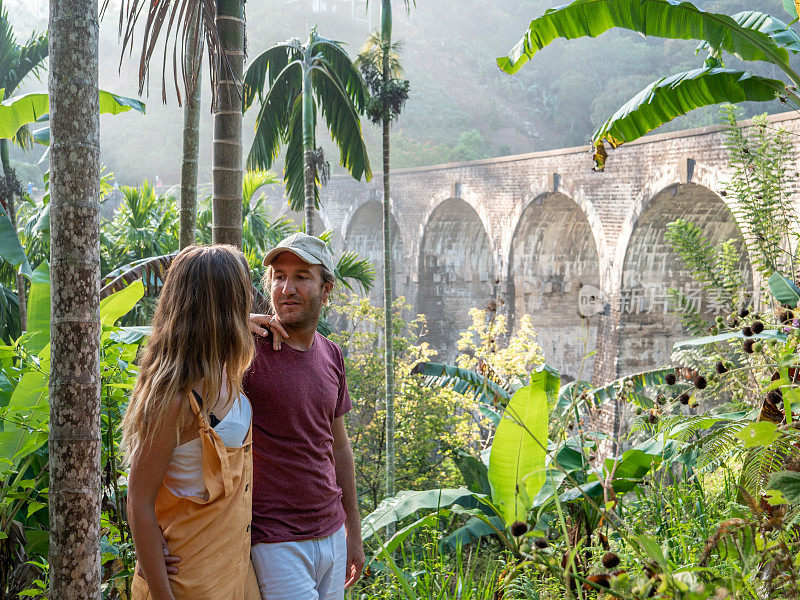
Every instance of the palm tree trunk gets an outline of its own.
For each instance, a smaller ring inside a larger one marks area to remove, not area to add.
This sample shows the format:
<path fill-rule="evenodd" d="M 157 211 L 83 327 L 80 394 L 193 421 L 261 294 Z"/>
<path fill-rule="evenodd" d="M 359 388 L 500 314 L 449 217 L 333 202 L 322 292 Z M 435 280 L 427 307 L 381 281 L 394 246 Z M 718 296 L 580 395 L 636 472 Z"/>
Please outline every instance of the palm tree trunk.
<path fill-rule="evenodd" d="M 26 282 L 25 277 L 21 274 L 17 272 L 16 277 L 20 325 L 21 331 L 27 331 L 27 312 L 26 289 Z M 0 159 L 2 163 L 3 172 L 6 179 L 15 178 L 15 175 L 11 167 L 9 151 L 10 141 L 7 139 L 0 139 Z M 7 198 L 8 213 L 13 229 L 17 231 L 17 219 L 14 193 L 12 191 Z"/>
<path fill-rule="evenodd" d="M 48 597 L 53 599 L 94 600 L 100 596 L 100 502 L 101 478 L 100 383 L 99 372 L 100 322 L 98 316 L 100 268 L 99 249 L 99 199 L 98 0 L 49 0 L 50 62 L 49 76 L 51 144 L 50 164 L 51 220 L 51 326 L 49 468 L 49 518 L 50 528 L 49 569 L 50 587 Z"/>
<path fill-rule="evenodd" d="M 394 406 L 395 394 L 392 313 L 392 303 L 393 299 L 392 280 L 391 210 L 390 201 L 390 125 L 388 116 L 389 108 L 384 101 L 382 125 L 383 163 L 383 239 L 384 261 L 384 302 L 385 386 L 386 418 L 386 493 L 388 498 L 395 495 L 395 410 Z M 391 0 L 382 0 L 381 38 L 382 54 L 382 75 L 384 83 L 389 80 L 389 53 L 391 46 L 392 18 L 391 9 Z"/>
<path fill-rule="evenodd" d="M 314 191 L 316 163 L 313 150 L 305 150 L 304 155 L 304 161 L 305 165 L 304 174 L 305 178 L 304 189 L 305 193 L 304 210 L 305 230 L 308 235 L 315 235 L 313 218 L 315 210 Z"/>
<path fill-rule="evenodd" d="M 181 249 L 195 243 L 197 212 L 197 195 L 199 140 L 199 126 L 201 101 L 202 61 L 202 45 L 195 45 L 191 42 L 187 42 L 187 71 L 197 73 L 194 92 L 187 100 L 184 109 L 183 152 L 181 177 L 180 228 L 179 246 Z M 192 28 L 189 38 L 193 38 L 199 33 Z"/>
<path fill-rule="evenodd" d="M 302 87 L 302 113 L 304 156 L 304 216 L 306 232 L 309 235 L 315 235 L 313 218 L 315 209 L 315 187 L 316 165 L 314 154 L 315 147 L 314 132 L 314 109 L 310 73 L 304 64 Z"/>
<path fill-rule="evenodd" d="M 224 51 L 231 68 L 224 67 L 222 76 L 216 88 L 217 105 L 214 109 L 213 177 L 212 243 L 224 243 L 242 247 L 242 119 L 241 90 L 244 56 L 244 0 L 217 0 L 216 25 L 219 31 Z"/>

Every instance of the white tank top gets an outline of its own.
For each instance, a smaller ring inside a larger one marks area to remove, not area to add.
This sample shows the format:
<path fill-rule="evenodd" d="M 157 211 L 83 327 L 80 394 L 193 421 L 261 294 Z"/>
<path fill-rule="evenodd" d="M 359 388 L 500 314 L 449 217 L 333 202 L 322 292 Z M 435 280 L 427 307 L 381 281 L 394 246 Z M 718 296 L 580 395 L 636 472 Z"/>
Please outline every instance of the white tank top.
<path fill-rule="evenodd" d="M 201 441 L 199 437 L 177 446 L 173 452 L 168 469 L 164 479 L 164 485 L 175 495 L 181 497 L 206 497 L 202 466 L 202 450 Z M 236 447 L 241 446 L 246 438 L 251 425 L 252 409 L 249 400 L 242 393 L 220 422 L 213 428 L 226 447 Z"/>

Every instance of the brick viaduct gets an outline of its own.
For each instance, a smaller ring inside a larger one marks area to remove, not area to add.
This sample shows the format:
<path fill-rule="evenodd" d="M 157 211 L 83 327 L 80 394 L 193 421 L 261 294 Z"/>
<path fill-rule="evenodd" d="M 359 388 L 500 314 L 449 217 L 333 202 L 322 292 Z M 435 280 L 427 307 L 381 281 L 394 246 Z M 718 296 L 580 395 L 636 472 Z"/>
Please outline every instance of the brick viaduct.
<path fill-rule="evenodd" d="M 507 315 L 513 327 L 524 313 L 530 315 L 546 360 L 564 374 L 601 383 L 632 372 L 668 364 L 673 341 L 682 337 L 679 318 L 666 312 L 663 294 L 669 286 L 691 290 L 691 280 L 664 238 L 667 223 L 680 217 L 696 223 L 713 242 L 741 237 L 730 210 L 731 197 L 719 194 L 728 175 L 725 132 L 718 126 L 649 136 L 611 152 L 605 173 L 595 173 L 586 147 L 554 150 L 478 161 L 399 170 L 392 172 L 392 200 L 396 291 L 428 318 L 429 340 L 443 360 L 453 360 L 457 336 L 470 324 L 469 307 L 495 307 Z M 378 173 L 369 184 L 335 176 L 323 190 L 321 217 L 325 229 L 333 229 L 335 250 L 354 249 L 374 260 L 380 277 L 372 298 L 378 304 L 382 297 L 381 177 Z M 770 123 L 800 134 L 800 120 L 787 113 L 770 116 Z M 596 297 L 598 313 L 579 309 L 580 298 Z M 713 316 L 713 307 L 706 298 L 702 310 Z"/>

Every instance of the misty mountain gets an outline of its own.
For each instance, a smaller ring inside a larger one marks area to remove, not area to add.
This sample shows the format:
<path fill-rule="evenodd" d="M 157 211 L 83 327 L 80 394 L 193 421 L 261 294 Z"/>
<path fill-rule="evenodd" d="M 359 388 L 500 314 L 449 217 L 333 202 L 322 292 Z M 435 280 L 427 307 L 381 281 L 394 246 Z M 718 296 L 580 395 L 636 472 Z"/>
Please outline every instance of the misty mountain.
<path fill-rule="evenodd" d="M 556 43 L 545 49 L 516 76 L 508 76 L 497 69 L 495 58 L 505 55 L 523 34 L 529 21 L 554 4 L 543 0 L 419 0 L 409 16 L 396 3 L 394 37 L 402 43 L 402 55 L 412 95 L 393 132 L 393 168 L 481 158 L 586 144 L 593 130 L 622 104 L 650 82 L 662 76 L 702 65 L 704 55 L 695 56 L 695 42 L 647 39 L 629 32 L 611 31 L 598 38 Z M 122 184 L 137 184 L 146 178 L 171 184 L 179 181 L 181 153 L 182 110 L 177 104 L 169 57 L 166 81 L 167 105 L 162 104 L 161 55 L 154 59 L 147 92 L 147 117 L 132 113 L 101 118 L 102 160 Z M 249 0 L 246 5 L 248 57 L 252 59 L 273 44 L 293 36 L 304 38 L 315 24 L 320 34 L 343 42 L 353 57 L 379 23 L 378 0 L 366 7 L 364 0 Z M 121 57 L 117 33 L 119 0 L 113 2 L 101 26 L 100 86 L 105 90 L 136 97 L 140 36 L 132 56 Z M 47 25 L 47 0 L 4 0 L 20 39 Z M 201 128 L 201 181 L 210 181 L 212 131 L 206 71 Z M 780 18 L 786 17 L 779 2 L 697 1 L 700 7 L 731 14 L 743 9 L 768 11 Z M 711 107 L 676 120 L 662 131 L 717 123 L 717 111 Z M 375 172 L 380 170 L 380 136 L 378 128 L 364 120 L 364 128 Z M 781 104 L 746 106 L 742 116 L 784 110 Z M 246 152 L 253 134 L 256 108 L 245 114 Z M 319 138 L 336 173 L 338 155 L 323 133 Z M 36 162 L 40 150 L 25 156 L 16 151 L 15 162 Z M 757 73 L 780 77 L 776 69 L 750 64 Z M 43 90 L 47 80 L 29 82 L 25 91 Z"/>

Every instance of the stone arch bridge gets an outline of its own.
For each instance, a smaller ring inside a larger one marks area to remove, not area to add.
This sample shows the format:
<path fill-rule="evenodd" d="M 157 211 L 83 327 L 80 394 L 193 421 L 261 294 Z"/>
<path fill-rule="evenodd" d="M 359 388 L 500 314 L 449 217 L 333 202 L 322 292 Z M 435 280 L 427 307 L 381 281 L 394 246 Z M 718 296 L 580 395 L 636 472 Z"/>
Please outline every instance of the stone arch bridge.
<path fill-rule="evenodd" d="M 428 321 L 428 339 L 444 361 L 454 359 L 457 336 L 472 322 L 467 311 L 472 307 L 502 311 L 514 327 L 525 313 L 530 315 L 547 361 L 568 376 L 592 380 L 598 384 L 636 371 L 668 364 L 673 341 L 681 337 L 679 317 L 667 311 L 666 288 L 673 287 L 695 294 L 691 279 L 665 240 L 666 224 L 679 217 L 695 222 L 713 242 L 741 237 L 730 210 L 730 197 L 719 194 L 728 175 L 725 132 L 718 126 L 649 136 L 612 152 L 605 173 L 593 173 L 591 156 L 584 146 L 493 159 L 392 171 L 392 204 L 396 294 L 405 296 Z M 321 219 L 326 229 L 334 230 L 334 249 L 354 249 L 374 260 L 379 273 L 372 299 L 378 304 L 382 297 L 382 185 L 380 173 L 369 183 L 359 183 L 346 176 L 334 177 L 322 191 Z M 800 133 L 800 120 L 787 113 L 770 117 L 770 124 Z M 701 297 L 702 311 L 711 317 L 717 311 L 711 299 Z"/>

